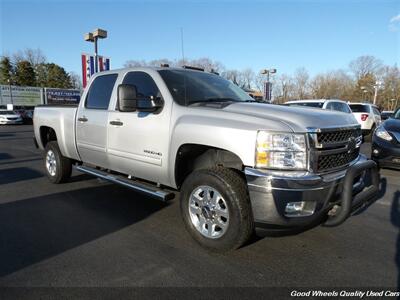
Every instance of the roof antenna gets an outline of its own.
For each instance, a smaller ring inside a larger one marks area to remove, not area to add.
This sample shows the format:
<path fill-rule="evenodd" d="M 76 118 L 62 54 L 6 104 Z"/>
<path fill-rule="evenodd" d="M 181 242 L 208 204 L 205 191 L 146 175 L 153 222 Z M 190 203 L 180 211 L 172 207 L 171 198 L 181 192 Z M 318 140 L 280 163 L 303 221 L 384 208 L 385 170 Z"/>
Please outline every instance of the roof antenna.
<path fill-rule="evenodd" d="M 185 65 L 184 47 L 183 31 L 183 27 L 179 28 L 181 29 L 181 44 L 182 60 L 182 65 Z"/>

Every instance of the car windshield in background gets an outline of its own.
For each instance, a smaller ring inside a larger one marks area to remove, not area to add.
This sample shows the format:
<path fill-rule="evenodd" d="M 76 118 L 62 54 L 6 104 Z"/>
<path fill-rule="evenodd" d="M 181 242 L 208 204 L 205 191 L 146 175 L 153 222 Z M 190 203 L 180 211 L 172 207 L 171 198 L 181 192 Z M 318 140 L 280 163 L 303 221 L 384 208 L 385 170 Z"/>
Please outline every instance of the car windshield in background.
<path fill-rule="evenodd" d="M 323 102 L 299 102 L 297 103 L 289 103 L 286 105 L 293 106 L 301 106 L 305 107 L 322 108 L 323 106 Z"/>
<path fill-rule="evenodd" d="M 236 85 L 229 81 L 215 74 L 198 71 L 176 70 L 160 70 L 159 72 L 175 101 L 179 104 L 184 105 L 188 105 L 196 103 L 209 102 L 228 102 L 232 101 L 237 102 L 243 102 L 256 101 L 246 93 L 246 92 Z"/>
<path fill-rule="evenodd" d="M 367 105 L 355 104 L 351 104 L 349 105 L 352 111 L 352 112 L 359 113 L 369 113 L 369 110 Z"/>
<path fill-rule="evenodd" d="M 393 118 L 398 119 L 400 119 L 400 110 L 399 108 L 393 116 Z"/>

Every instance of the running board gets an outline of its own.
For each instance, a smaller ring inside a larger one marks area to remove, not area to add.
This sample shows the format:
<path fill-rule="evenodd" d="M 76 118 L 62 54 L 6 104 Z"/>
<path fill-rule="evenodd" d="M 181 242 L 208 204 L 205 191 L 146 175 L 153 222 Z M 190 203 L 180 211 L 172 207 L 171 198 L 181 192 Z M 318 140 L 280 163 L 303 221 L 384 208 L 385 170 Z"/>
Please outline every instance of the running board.
<path fill-rule="evenodd" d="M 110 174 L 106 172 L 93 168 L 85 166 L 80 165 L 75 167 L 77 171 L 79 171 L 87 174 L 92 175 L 111 182 L 117 184 L 124 186 L 133 190 L 153 197 L 165 202 L 173 198 L 175 193 L 162 190 L 155 187 L 132 180 L 130 180 L 122 176 Z"/>

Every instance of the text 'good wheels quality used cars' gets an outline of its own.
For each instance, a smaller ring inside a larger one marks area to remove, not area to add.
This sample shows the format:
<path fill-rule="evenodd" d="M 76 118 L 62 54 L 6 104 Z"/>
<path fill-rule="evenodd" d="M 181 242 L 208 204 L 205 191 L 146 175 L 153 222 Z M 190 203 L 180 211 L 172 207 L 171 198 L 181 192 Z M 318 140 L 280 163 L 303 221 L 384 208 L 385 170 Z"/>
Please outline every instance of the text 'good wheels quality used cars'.
<path fill-rule="evenodd" d="M 180 203 L 183 222 L 189 233 L 202 246 L 213 251 L 226 251 L 238 248 L 248 240 L 256 227 L 300 228 L 320 221 L 329 226 L 339 225 L 376 193 L 378 185 L 377 164 L 359 153 L 362 140 L 361 127 L 350 113 L 257 103 L 237 86 L 215 74 L 189 67 L 179 68 L 160 67 L 156 68 L 131 68 L 102 72 L 93 76 L 77 107 L 47 106 L 36 107 L 34 117 L 35 142 L 44 152 L 44 166 L 51 182 L 58 183 L 68 180 L 73 165 L 77 170 L 123 186 L 163 201 L 168 201 L 175 196 L 174 190 L 180 191 Z M 372 181 L 364 180 L 368 172 L 372 177 Z"/>

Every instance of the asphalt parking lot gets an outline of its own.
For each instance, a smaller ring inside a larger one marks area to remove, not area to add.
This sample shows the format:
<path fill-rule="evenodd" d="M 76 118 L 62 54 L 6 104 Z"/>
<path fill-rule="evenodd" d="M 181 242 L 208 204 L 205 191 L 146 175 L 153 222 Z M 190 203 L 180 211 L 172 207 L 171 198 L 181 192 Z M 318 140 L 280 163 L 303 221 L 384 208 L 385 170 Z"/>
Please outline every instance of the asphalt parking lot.
<path fill-rule="evenodd" d="M 40 150 L 35 149 L 32 141 L 32 126 L 0 126 L 0 287 L 11 286 L 25 287 L 50 286 L 66 287 L 75 286 L 104 287 L 119 286 L 162 287 L 201 287 L 205 286 L 220 287 L 236 286 L 251 287 L 389 287 L 400 290 L 400 171 L 382 170 L 381 195 L 377 201 L 360 214 L 354 216 L 341 226 L 334 228 L 317 227 L 299 234 L 287 235 L 268 234 L 228 255 L 219 255 L 206 252 L 191 239 L 183 227 L 180 217 L 177 199 L 165 204 L 133 192 L 127 189 L 100 181 L 92 177 L 75 173 L 71 181 L 61 185 L 51 185 L 44 174 Z M 363 144 L 363 151 L 368 151 L 369 144 Z"/>

